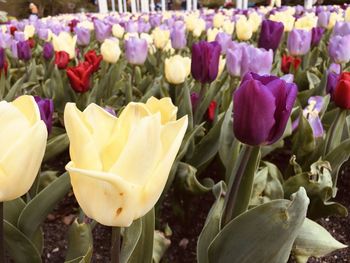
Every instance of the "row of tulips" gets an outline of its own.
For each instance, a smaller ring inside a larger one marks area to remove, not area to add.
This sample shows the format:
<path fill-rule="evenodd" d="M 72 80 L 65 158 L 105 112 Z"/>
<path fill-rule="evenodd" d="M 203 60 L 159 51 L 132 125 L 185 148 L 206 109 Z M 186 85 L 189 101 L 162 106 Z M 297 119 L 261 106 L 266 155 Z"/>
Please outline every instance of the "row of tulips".
<path fill-rule="evenodd" d="M 153 206 L 161 202 L 170 186 L 176 191 L 200 194 L 212 191 L 215 199 L 197 243 L 197 262 L 287 262 L 291 252 L 298 262 L 306 262 L 310 256 L 320 257 L 344 246 L 313 220 L 331 215 L 347 216 L 346 208 L 333 200 L 337 193 L 337 183 L 339 167 L 348 159 L 350 150 L 350 116 L 350 77 L 348 72 L 350 36 L 350 8 L 346 6 L 322 6 L 307 10 L 300 7 L 260 8 L 244 10 L 208 10 L 143 14 L 78 14 L 38 19 L 35 15 L 24 21 L 10 21 L 0 27 L 0 113 L 1 130 L 0 169 L 3 182 L 1 193 L 4 215 L 4 241 L 9 255 L 17 262 L 40 262 L 42 249 L 42 222 L 58 202 L 72 189 L 81 209 L 79 217 L 71 226 L 66 262 L 90 262 L 92 255 L 92 230 L 96 222 L 112 227 L 112 260 L 123 262 L 157 262 L 168 246 L 165 237 L 154 231 L 157 213 Z M 52 165 L 69 147 L 70 161 L 65 168 L 69 173 L 58 176 Z M 288 152 L 289 163 L 283 172 L 269 159 L 283 150 Z M 219 164 L 223 172 L 219 179 L 207 177 L 205 171 L 214 163 Z"/>

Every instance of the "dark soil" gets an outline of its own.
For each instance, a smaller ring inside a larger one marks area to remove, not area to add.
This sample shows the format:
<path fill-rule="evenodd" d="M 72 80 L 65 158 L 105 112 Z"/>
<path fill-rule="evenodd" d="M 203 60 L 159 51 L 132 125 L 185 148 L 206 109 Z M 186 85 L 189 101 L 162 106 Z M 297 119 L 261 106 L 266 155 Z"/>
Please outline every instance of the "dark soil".
<path fill-rule="evenodd" d="M 202 228 L 208 212 L 214 200 L 212 194 L 208 193 L 201 195 L 190 195 L 178 189 L 171 188 L 167 194 L 160 208 L 157 212 L 161 221 L 157 222 L 157 229 L 164 231 L 165 228 L 171 229 L 171 235 L 167 237 L 171 240 L 171 244 L 164 257 L 162 262 L 181 263 L 188 263 L 196 262 L 196 246 L 197 238 Z M 45 235 L 45 246 L 43 256 L 43 261 L 53 263 L 64 262 L 65 255 L 67 247 L 67 239 L 68 227 L 78 215 L 78 205 L 75 200 L 74 196 L 71 192 L 65 199 L 61 201 L 54 211 L 50 214 L 44 224 L 43 228 Z M 93 262 L 109 262 L 110 232 L 110 228 L 98 224 L 93 231 L 94 243 Z M 319 221 L 336 239 L 345 244 L 350 245 L 350 216 L 345 218 L 335 217 L 326 218 Z M 336 200 L 345 206 L 350 210 L 350 165 L 348 162 L 346 168 L 343 169 L 339 179 L 339 189 Z M 308 263 L 314 263 L 318 262 L 327 263 L 331 263 L 350 262 L 350 248 L 346 248 L 321 259 L 310 259 Z"/>

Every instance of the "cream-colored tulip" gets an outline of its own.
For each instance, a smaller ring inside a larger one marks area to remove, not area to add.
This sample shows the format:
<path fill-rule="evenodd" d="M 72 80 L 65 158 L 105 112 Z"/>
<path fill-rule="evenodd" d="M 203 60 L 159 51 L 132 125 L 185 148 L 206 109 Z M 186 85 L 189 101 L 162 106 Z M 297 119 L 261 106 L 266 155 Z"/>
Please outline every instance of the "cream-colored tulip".
<path fill-rule="evenodd" d="M 230 35 L 232 35 L 233 34 L 235 25 L 234 22 L 232 22 L 228 20 L 226 20 L 223 24 L 222 28 L 224 32 L 225 32 Z"/>
<path fill-rule="evenodd" d="M 242 15 L 236 23 L 236 34 L 238 39 L 241 40 L 245 41 L 250 39 L 252 37 L 253 31 L 253 27 L 250 21 L 247 21 L 246 17 Z"/>
<path fill-rule="evenodd" d="M 125 227 L 130 226 L 133 220 L 141 217 L 151 210 L 159 198 L 167 181 L 170 170 L 180 146 L 188 124 L 187 116 L 176 121 L 177 108 L 171 102 L 170 98 L 157 99 L 153 97 L 145 103 L 129 103 L 118 118 L 108 113 L 103 108 L 91 103 L 83 112 L 79 111 L 74 103 L 67 103 L 65 110 L 64 119 L 66 128 L 70 141 L 70 152 L 71 160 L 66 167 L 69 172 L 74 193 L 80 206 L 87 215 L 103 225 Z"/>
<path fill-rule="evenodd" d="M 27 40 L 33 37 L 35 33 L 35 27 L 32 25 L 26 25 L 23 32 L 24 32 L 25 40 Z"/>
<path fill-rule="evenodd" d="M 294 16 L 290 14 L 287 12 L 277 12 L 277 13 L 270 15 L 269 19 L 273 21 L 280 22 L 282 22 L 284 26 L 284 30 L 285 32 L 289 32 L 294 28 L 294 24 L 295 20 Z"/>
<path fill-rule="evenodd" d="M 164 30 L 158 27 L 152 31 L 152 36 L 154 41 L 154 45 L 159 49 L 163 49 L 167 44 L 170 38 L 170 31 L 168 30 Z"/>
<path fill-rule="evenodd" d="M 119 45 L 119 41 L 116 39 L 107 39 L 102 43 L 101 48 L 101 53 L 104 61 L 108 62 L 109 63 L 115 63 L 118 61 L 121 54 L 121 51 Z"/>
<path fill-rule="evenodd" d="M 317 26 L 318 18 L 314 15 L 312 14 L 308 14 L 300 18 L 296 21 L 295 22 L 294 27 L 295 29 L 299 29 L 308 30 L 308 31 Z"/>
<path fill-rule="evenodd" d="M 206 28 L 206 24 L 204 20 L 202 19 L 197 19 L 196 22 L 196 26 L 192 32 L 194 37 L 200 37 L 200 36 L 205 29 Z"/>
<path fill-rule="evenodd" d="M 75 51 L 77 38 L 76 34 L 73 38 L 68 32 L 63 32 L 65 31 L 61 32 L 60 32 L 58 36 L 54 34 L 52 37 L 52 41 L 53 45 L 55 51 L 64 51 L 68 53 L 70 58 L 71 59 L 75 57 L 76 49 Z"/>
<path fill-rule="evenodd" d="M 262 22 L 262 18 L 261 17 L 258 13 L 254 12 L 250 14 L 249 15 L 248 21 L 251 23 L 252 27 L 252 31 L 255 32 L 258 30 Z"/>
<path fill-rule="evenodd" d="M 0 192 L 0 202 L 12 200 L 24 195 L 31 187 L 35 179 L 41 164 L 45 152 L 47 136 L 47 129 L 45 123 L 41 120 L 39 110 L 37 104 L 32 96 L 21 96 L 10 103 L 3 101 L 0 102 L 0 155 L 0 177 L 1 181 Z"/>
<path fill-rule="evenodd" d="M 191 59 L 187 57 L 183 57 L 179 55 L 176 55 L 169 58 L 165 59 L 165 76 L 168 82 L 174 84 L 180 84 L 184 82 L 186 78 L 190 75 L 191 69 Z"/>
<path fill-rule="evenodd" d="M 218 79 L 221 75 L 225 67 L 226 63 L 226 59 L 223 58 L 223 56 L 220 56 L 219 64 L 218 69 L 218 74 L 216 79 Z"/>
<path fill-rule="evenodd" d="M 122 27 L 118 24 L 114 24 L 112 28 L 112 32 L 113 36 L 117 37 L 118 38 L 122 38 L 124 34 L 125 31 L 123 27 Z"/>
<path fill-rule="evenodd" d="M 127 32 L 124 36 L 124 40 L 127 40 L 133 37 L 138 38 L 139 38 L 139 34 L 136 32 Z"/>
<path fill-rule="evenodd" d="M 341 21 L 345 20 L 344 19 L 342 14 L 337 14 L 339 13 L 332 12 L 329 17 L 329 22 L 327 28 L 327 29 L 331 29 L 335 26 L 336 22 Z"/>
<path fill-rule="evenodd" d="M 91 22 L 87 20 L 85 20 L 83 21 L 78 23 L 77 26 L 78 27 L 83 27 L 91 31 L 94 30 L 94 24 Z"/>
<path fill-rule="evenodd" d="M 344 17 L 346 22 L 350 22 L 350 7 L 348 7 L 345 12 Z"/>
<path fill-rule="evenodd" d="M 219 32 L 222 32 L 222 30 L 217 28 L 211 28 L 207 30 L 207 41 L 210 42 L 215 41 L 216 37 Z"/>
<path fill-rule="evenodd" d="M 216 28 L 221 28 L 224 22 L 226 17 L 221 13 L 217 13 L 213 18 L 213 26 Z"/>

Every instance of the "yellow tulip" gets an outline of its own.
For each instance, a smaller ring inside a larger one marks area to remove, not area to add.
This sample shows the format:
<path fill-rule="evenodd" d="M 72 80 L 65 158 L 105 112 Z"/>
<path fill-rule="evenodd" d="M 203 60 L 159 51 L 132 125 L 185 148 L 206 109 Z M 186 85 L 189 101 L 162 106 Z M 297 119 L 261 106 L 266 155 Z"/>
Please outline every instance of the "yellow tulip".
<path fill-rule="evenodd" d="M 165 76 L 168 82 L 174 84 L 180 84 L 184 82 L 185 80 L 189 75 L 191 71 L 191 59 L 187 57 L 183 57 L 179 55 L 176 55 L 169 58 L 165 59 Z"/>
<path fill-rule="evenodd" d="M 60 32 L 60 33 L 58 36 L 54 34 L 52 36 L 52 40 L 53 46 L 55 51 L 64 51 L 68 53 L 70 58 L 71 59 L 75 57 L 75 50 L 77 38 L 76 34 L 73 38 L 68 32 Z"/>
<path fill-rule="evenodd" d="M 350 7 L 348 7 L 345 12 L 345 16 L 344 14 L 345 17 L 345 21 L 350 22 Z"/>
<path fill-rule="evenodd" d="M 312 28 L 317 26 L 317 24 L 318 18 L 314 15 L 309 14 L 300 18 L 295 22 L 294 27 L 294 28 L 299 29 L 308 30 L 312 30 Z"/>
<path fill-rule="evenodd" d="M 206 28 L 206 24 L 204 20 L 202 19 L 197 19 L 196 22 L 196 26 L 192 32 L 193 32 L 193 36 L 195 37 L 199 37 L 205 29 Z"/>
<path fill-rule="evenodd" d="M 211 28 L 207 30 L 207 41 L 210 42 L 215 40 L 218 33 L 223 31 L 216 28 Z"/>
<path fill-rule="evenodd" d="M 230 35 L 232 35 L 234 31 L 234 26 L 235 26 L 234 22 L 232 22 L 228 20 L 226 20 L 223 24 L 222 28 L 224 31 L 225 32 Z"/>
<path fill-rule="evenodd" d="M 217 13 L 213 18 L 213 26 L 217 28 L 223 27 L 221 26 L 223 25 L 225 18 L 225 16 L 220 13 Z"/>
<path fill-rule="evenodd" d="M 114 24 L 112 28 L 112 32 L 113 36 L 117 37 L 118 38 L 122 38 L 124 34 L 125 31 L 123 27 L 122 27 L 118 24 Z"/>
<path fill-rule="evenodd" d="M 170 38 L 170 31 L 168 30 L 164 30 L 158 27 L 152 31 L 152 36 L 154 41 L 154 45 L 159 49 L 163 49 L 167 44 Z"/>
<path fill-rule="evenodd" d="M 108 113 L 103 108 L 91 103 L 83 112 L 79 111 L 74 103 L 67 103 L 65 110 L 64 119 L 66 128 L 70 141 L 70 152 L 71 160 L 66 167 L 69 172 L 74 193 L 80 206 L 87 215 L 103 225 L 125 227 L 130 226 L 133 220 L 141 217 L 151 210 L 159 198 L 167 181 L 170 170 L 180 146 L 188 124 L 187 116 L 176 121 L 177 108 L 171 102 L 170 98 L 157 99 L 153 97 L 145 103 L 129 103 L 118 118 Z"/>
<path fill-rule="evenodd" d="M 78 27 L 83 27 L 90 30 L 90 31 L 94 30 L 94 24 L 91 22 L 87 20 L 85 20 L 83 21 L 78 23 L 77 26 Z"/>
<path fill-rule="evenodd" d="M 23 32 L 24 32 L 25 40 L 29 40 L 28 39 L 33 37 L 35 33 L 35 27 L 32 25 L 26 25 Z"/>
<path fill-rule="evenodd" d="M 339 13 L 332 12 L 329 17 L 329 22 L 327 28 L 327 29 L 331 29 L 335 26 L 336 22 L 341 21 L 345 20 L 344 19 L 342 14 L 337 14 Z"/>
<path fill-rule="evenodd" d="M 216 79 L 218 79 L 221 75 L 225 67 L 226 63 L 226 59 L 224 59 L 221 55 L 220 57 L 218 70 L 218 74 Z"/>
<path fill-rule="evenodd" d="M 280 22 L 282 22 L 284 26 L 284 30 L 285 32 L 289 32 L 293 29 L 294 25 L 295 19 L 292 15 L 287 12 L 278 12 L 270 16 L 269 19 L 273 21 Z"/>
<path fill-rule="evenodd" d="M 255 32 L 258 30 L 262 22 L 262 18 L 261 17 L 258 13 L 254 12 L 250 14 L 249 15 L 248 21 L 251 23 L 252 27 L 252 31 Z"/>
<path fill-rule="evenodd" d="M 116 63 L 119 59 L 121 52 L 119 45 L 119 41 L 116 39 L 107 39 L 102 43 L 101 48 L 101 53 L 104 61 L 108 62 L 109 63 Z"/>
<path fill-rule="evenodd" d="M 0 193 L 0 201 L 2 202 L 15 199 L 25 194 L 31 187 L 35 179 L 41 164 L 45 152 L 47 136 L 47 130 L 46 126 L 40 117 L 40 113 L 37 104 L 32 96 L 22 96 L 10 103 L 3 101 L 0 102 L 0 124 L 1 128 L 0 133 L 0 176 L 1 180 Z"/>
<path fill-rule="evenodd" d="M 239 20 L 236 23 L 236 30 L 237 38 L 244 41 L 248 40 L 252 37 L 253 31 L 253 27 L 250 21 L 247 21 L 246 17 L 245 16 L 241 16 Z"/>

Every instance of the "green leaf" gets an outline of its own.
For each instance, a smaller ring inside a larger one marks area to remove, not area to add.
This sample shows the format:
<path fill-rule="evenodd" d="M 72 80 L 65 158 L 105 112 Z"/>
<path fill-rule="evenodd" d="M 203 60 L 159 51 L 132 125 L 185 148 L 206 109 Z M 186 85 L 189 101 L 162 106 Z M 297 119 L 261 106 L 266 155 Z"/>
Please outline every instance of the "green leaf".
<path fill-rule="evenodd" d="M 89 224 L 82 223 L 80 224 L 76 219 L 69 228 L 68 239 L 68 248 L 66 258 L 66 262 L 69 261 L 79 259 L 81 260 L 82 256 L 86 261 L 83 262 L 90 262 L 91 258 L 91 253 L 93 246 L 93 240 L 92 235 L 91 228 Z"/>
<path fill-rule="evenodd" d="M 344 141 L 334 149 L 325 156 L 325 160 L 329 162 L 331 164 L 332 170 L 332 176 L 334 182 L 335 175 L 338 174 L 339 169 L 344 162 L 349 158 L 350 152 L 350 139 L 348 139 Z"/>
<path fill-rule="evenodd" d="M 215 237 L 219 232 L 221 228 L 221 218 L 224 206 L 224 196 L 226 191 L 226 187 L 225 182 L 221 181 L 215 185 L 212 190 L 214 195 L 216 199 L 209 212 L 204 226 L 198 238 L 197 247 L 197 263 L 208 263 L 208 250 L 209 246 Z"/>
<path fill-rule="evenodd" d="M 141 218 L 136 220 L 132 223 L 132 225 L 124 229 L 122 246 L 120 259 L 121 263 L 126 263 L 128 262 L 136 247 L 141 236 L 142 230 L 142 220 Z"/>
<path fill-rule="evenodd" d="M 26 204 L 23 200 L 23 199 L 19 197 L 20 198 L 15 199 L 10 201 L 4 202 L 4 219 L 8 221 L 10 223 L 15 226 L 17 226 L 18 219 L 20 215 Z"/>
<path fill-rule="evenodd" d="M 153 262 L 156 263 L 160 263 L 163 256 L 170 245 L 171 243 L 171 241 L 165 237 L 163 233 L 159 231 L 155 231 L 154 236 L 153 252 L 152 254 Z"/>
<path fill-rule="evenodd" d="M 240 215 L 228 223 L 216 237 L 210 246 L 209 251 L 209 262 L 232 263 L 232 262 L 247 263 L 255 262 L 264 263 L 284 263 L 288 260 L 292 246 L 305 219 L 307 208 L 309 201 L 304 189 L 300 188 L 298 192 L 293 195 L 292 201 L 286 200 L 276 200 L 256 207 Z"/>
<path fill-rule="evenodd" d="M 306 218 L 302 226 L 294 243 L 293 248 L 293 253 L 299 263 L 306 263 L 309 257 L 321 257 L 327 254 L 339 249 L 346 248 L 347 246 L 339 242 L 333 238 L 329 232 L 320 225 L 310 219 Z"/>
<path fill-rule="evenodd" d="M 69 139 L 66 133 L 64 133 L 49 139 L 47 143 L 46 149 L 44 157 L 44 162 L 49 160 L 55 157 L 66 150 L 68 148 L 69 144 Z"/>
<path fill-rule="evenodd" d="M 53 209 L 58 202 L 67 194 L 70 189 L 70 179 L 68 173 L 64 173 L 59 177 L 52 183 L 47 187 L 36 195 L 26 206 L 23 210 L 19 218 L 18 223 L 18 228 L 30 239 L 38 229 L 47 216 Z"/>
<path fill-rule="evenodd" d="M 35 246 L 20 230 L 10 223 L 4 219 L 4 239 L 5 247 L 8 252 L 13 260 L 17 263 L 41 263 L 41 256 L 39 252 Z"/>
<path fill-rule="evenodd" d="M 294 136 L 292 141 L 293 143 L 292 150 L 295 155 L 299 158 L 302 158 L 310 153 L 315 150 L 316 145 L 315 140 L 313 135 L 313 131 L 308 121 L 303 115 L 302 111 L 300 111 L 299 118 L 299 124 L 296 132 Z"/>

